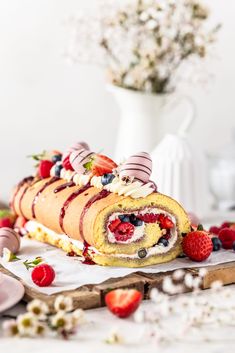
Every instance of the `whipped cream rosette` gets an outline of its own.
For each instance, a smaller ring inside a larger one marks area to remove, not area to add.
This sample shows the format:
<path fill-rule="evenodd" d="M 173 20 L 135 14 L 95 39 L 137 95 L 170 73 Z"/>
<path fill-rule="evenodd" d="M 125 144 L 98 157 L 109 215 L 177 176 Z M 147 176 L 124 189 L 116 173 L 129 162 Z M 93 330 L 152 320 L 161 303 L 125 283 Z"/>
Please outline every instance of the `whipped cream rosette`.
<path fill-rule="evenodd" d="M 27 219 L 26 228 L 30 237 L 55 245 L 67 252 L 72 252 L 83 257 L 87 263 L 96 263 L 101 265 L 116 266 L 139 267 L 170 261 L 178 256 L 181 252 L 182 233 L 187 233 L 190 229 L 190 223 L 187 215 L 183 208 L 174 200 L 157 192 L 155 185 L 150 179 L 152 167 L 152 161 L 148 153 L 142 152 L 129 157 L 125 162 L 118 166 L 108 157 L 94 153 L 84 147 L 70 153 L 69 158 L 73 171 L 62 168 L 59 177 L 51 173 L 51 177 L 20 184 L 13 193 L 12 204 L 16 213 L 23 216 Z"/>

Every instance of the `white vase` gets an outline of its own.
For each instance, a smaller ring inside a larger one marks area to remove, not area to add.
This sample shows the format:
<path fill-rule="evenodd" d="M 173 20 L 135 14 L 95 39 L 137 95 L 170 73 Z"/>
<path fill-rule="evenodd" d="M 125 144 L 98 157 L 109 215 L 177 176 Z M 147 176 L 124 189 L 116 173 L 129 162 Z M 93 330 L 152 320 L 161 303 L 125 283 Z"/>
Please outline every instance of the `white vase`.
<path fill-rule="evenodd" d="M 160 143 L 154 150 L 151 155 L 153 160 L 153 169 L 152 178 L 156 183 L 158 187 L 158 191 L 172 197 L 182 204 L 187 211 L 195 213 L 199 218 L 205 216 L 209 208 L 209 199 L 207 167 L 206 159 L 203 153 L 198 146 L 195 146 L 186 135 L 176 134 L 167 134 Z"/>
<path fill-rule="evenodd" d="M 118 87 L 113 85 L 108 85 L 108 90 L 112 92 L 118 103 L 120 110 L 120 121 L 115 153 L 115 160 L 121 161 L 131 155 L 141 151 L 149 152 L 150 153 L 156 145 L 159 134 L 159 129 L 157 129 L 157 124 L 162 112 L 163 108 L 169 100 L 169 94 L 151 94 Z"/>

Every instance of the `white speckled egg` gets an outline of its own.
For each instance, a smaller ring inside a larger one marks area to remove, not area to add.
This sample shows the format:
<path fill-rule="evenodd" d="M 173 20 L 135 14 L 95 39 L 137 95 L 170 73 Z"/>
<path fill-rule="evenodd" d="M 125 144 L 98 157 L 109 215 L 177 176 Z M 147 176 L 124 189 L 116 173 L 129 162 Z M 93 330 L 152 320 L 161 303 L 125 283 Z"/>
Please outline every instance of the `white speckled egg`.
<path fill-rule="evenodd" d="M 13 253 L 17 253 L 20 248 L 20 238 L 19 234 L 12 229 L 11 228 L 3 227 L 4 228 L 0 228 L 0 256 L 2 256 L 3 250 L 3 248 L 7 248 Z"/>
<path fill-rule="evenodd" d="M 85 164 L 90 161 L 91 158 L 94 153 L 88 150 L 84 149 L 80 149 L 80 150 L 72 152 L 70 155 L 70 162 L 73 168 L 77 173 L 82 174 L 85 172 L 84 164 Z"/>
<path fill-rule="evenodd" d="M 88 150 L 90 150 L 89 145 L 85 142 L 78 142 L 68 148 L 63 155 L 62 160 L 63 160 L 69 155 L 73 152 L 76 151 L 83 149 Z"/>
<path fill-rule="evenodd" d="M 120 178 L 123 179 L 127 177 L 146 183 L 149 181 L 150 176 L 152 172 L 152 160 L 150 156 L 147 152 L 141 152 L 131 156 L 120 166 L 119 173 Z"/>

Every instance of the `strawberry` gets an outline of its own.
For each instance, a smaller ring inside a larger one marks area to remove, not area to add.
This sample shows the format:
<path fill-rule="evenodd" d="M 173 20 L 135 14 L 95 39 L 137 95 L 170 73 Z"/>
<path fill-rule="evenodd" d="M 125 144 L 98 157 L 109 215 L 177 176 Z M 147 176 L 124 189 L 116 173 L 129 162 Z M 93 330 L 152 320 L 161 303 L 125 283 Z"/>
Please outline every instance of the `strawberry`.
<path fill-rule="evenodd" d="M 158 221 L 159 215 L 152 213 L 146 213 L 142 215 L 138 215 L 138 218 L 145 222 L 146 223 L 156 223 Z"/>
<path fill-rule="evenodd" d="M 38 167 L 38 173 L 41 179 L 50 177 L 50 173 L 51 169 L 53 166 L 54 165 L 52 161 L 48 160 L 41 160 Z"/>
<path fill-rule="evenodd" d="M 135 229 L 134 225 L 128 222 L 122 222 L 124 223 L 120 223 L 117 227 L 114 234 L 116 240 L 119 241 L 128 241 L 126 240 L 131 239 Z"/>
<path fill-rule="evenodd" d="M 5 227 L 9 228 L 13 228 L 13 227 L 15 220 L 16 216 L 9 210 L 7 209 L 3 209 L 1 210 L 0 211 L 0 228 Z"/>
<path fill-rule="evenodd" d="M 210 255 L 213 249 L 213 244 L 211 239 L 208 235 L 208 233 L 204 231 L 200 231 L 196 230 L 189 233 L 183 238 L 183 245 L 182 243 L 184 253 L 188 256 L 191 260 L 200 262 L 206 260 Z"/>
<path fill-rule="evenodd" d="M 224 228 L 222 229 L 221 229 L 218 236 L 221 242 L 224 249 L 232 249 L 233 245 L 233 243 L 235 240 L 235 230 L 228 228 Z"/>
<path fill-rule="evenodd" d="M 55 273 L 53 268 L 50 265 L 46 264 L 42 264 L 37 266 L 32 270 L 31 277 L 34 283 L 38 286 L 42 287 L 49 286 L 53 281 L 55 277 Z"/>
<path fill-rule="evenodd" d="M 159 223 L 161 228 L 164 229 L 170 229 L 174 227 L 174 224 L 169 217 L 165 216 L 164 214 L 160 214 L 158 218 Z"/>
<path fill-rule="evenodd" d="M 62 164 L 63 168 L 67 169 L 65 170 L 69 170 L 73 171 L 74 170 L 71 164 L 69 159 L 70 155 L 66 156 L 67 157 L 63 160 Z"/>
<path fill-rule="evenodd" d="M 91 170 L 92 174 L 97 176 L 101 176 L 105 174 L 110 173 L 117 167 L 117 165 L 113 160 L 106 156 L 98 154 L 96 154 L 92 160 L 92 161 L 88 163 L 88 169 Z"/>
<path fill-rule="evenodd" d="M 114 232 L 119 224 L 121 223 L 121 220 L 118 218 L 114 220 L 108 225 L 109 230 L 112 232 Z"/>
<path fill-rule="evenodd" d="M 110 311 L 115 315 L 121 318 L 125 318 L 129 316 L 136 311 L 142 299 L 142 294 L 138 290 L 132 289 L 117 289 L 109 292 L 105 297 L 105 302 Z"/>

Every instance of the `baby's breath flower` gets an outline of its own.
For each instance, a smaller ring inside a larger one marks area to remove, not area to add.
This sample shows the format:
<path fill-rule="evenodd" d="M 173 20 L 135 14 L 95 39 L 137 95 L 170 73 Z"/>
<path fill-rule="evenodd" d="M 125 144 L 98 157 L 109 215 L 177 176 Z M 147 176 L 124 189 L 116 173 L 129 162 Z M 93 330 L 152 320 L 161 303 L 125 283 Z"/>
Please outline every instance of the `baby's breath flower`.
<path fill-rule="evenodd" d="M 24 313 L 26 314 L 22 314 L 17 317 L 17 324 L 19 332 L 19 333 L 21 336 L 25 336 L 32 337 L 36 335 L 37 329 L 37 320 L 33 314 L 31 313 Z"/>
<path fill-rule="evenodd" d="M 73 310 L 73 299 L 68 296 L 59 295 L 55 300 L 54 305 L 54 307 L 57 312 L 61 311 L 65 312 L 69 312 Z"/>
<path fill-rule="evenodd" d="M 56 313 L 58 314 L 53 315 L 50 319 L 51 324 L 54 329 L 61 330 L 69 331 L 73 329 L 74 327 L 73 323 L 73 319 L 72 314 L 63 312 L 64 311 L 60 311 Z"/>
<path fill-rule="evenodd" d="M 11 320 L 7 320 L 3 322 L 2 326 L 3 330 L 5 336 L 15 336 L 19 334 L 19 331 L 16 320 L 12 319 Z"/>
<path fill-rule="evenodd" d="M 36 317 L 40 320 L 45 320 L 49 311 L 48 305 L 44 302 L 40 300 L 36 299 L 27 304 L 27 311 L 30 312 Z"/>

